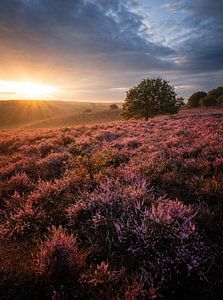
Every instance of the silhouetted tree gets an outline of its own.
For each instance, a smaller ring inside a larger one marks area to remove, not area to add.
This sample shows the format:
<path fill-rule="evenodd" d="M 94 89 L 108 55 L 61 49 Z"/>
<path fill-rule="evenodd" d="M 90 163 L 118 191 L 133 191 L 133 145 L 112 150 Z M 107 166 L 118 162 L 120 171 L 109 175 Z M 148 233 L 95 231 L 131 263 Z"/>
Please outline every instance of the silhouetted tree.
<path fill-rule="evenodd" d="M 200 105 L 200 101 L 201 99 L 206 97 L 207 95 L 207 93 L 203 91 L 199 91 L 194 93 L 189 97 L 188 101 L 187 105 L 189 105 L 187 106 L 191 108 L 195 107 L 199 107 Z"/>
<path fill-rule="evenodd" d="M 223 95 L 217 98 L 217 104 L 219 107 L 223 107 Z"/>
<path fill-rule="evenodd" d="M 201 98 L 199 103 L 201 107 L 205 107 L 216 106 L 217 102 L 216 103 L 216 98 L 214 96 L 208 95 L 210 96 L 206 95 L 208 96 Z"/>
<path fill-rule="evenodd" d="M 143 118 L 147 119 L 156 115 L 165 114 L 173 114 L 177 113 L 180 108 L 183 104 L 182 98 L 176 98 L 176 94 L 173 87 L 169 83 L 169 82 L 160 78 L 155 78 L 149 79 L 149 78 L 141 81 L 137 86 L 132 88 L 127 92 L 127 96 L 123 105 L 123 112 L 122 114 L 125 119 L 134 118 Z"/>
<path fill-rule="evenodd" d="M 115 110 L 119 108 L 118 105 L 114 104 L 112 104 L 108 107 L 112 110 Z"/>
<path fill-rule="evenodd" d="M 87 109 L 83 112 L 86 113 L 91 113 L 93 111 L 91 109 Z"/>
<path fill-rule="evenodd" d="M 210 97 L 210 96 L 216 99 L 215 100 L 217 100 L 217 98 L 218 98 L 223 95 L 223 87 L 218 87 L 218 88 L 210 90 L 208 93 L 208 97 Z"/>

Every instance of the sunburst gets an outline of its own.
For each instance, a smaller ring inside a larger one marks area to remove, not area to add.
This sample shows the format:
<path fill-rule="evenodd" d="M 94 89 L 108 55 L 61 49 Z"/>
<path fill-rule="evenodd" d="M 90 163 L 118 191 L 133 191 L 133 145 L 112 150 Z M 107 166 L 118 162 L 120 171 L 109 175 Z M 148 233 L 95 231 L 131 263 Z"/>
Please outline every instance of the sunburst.
<path fill-rule="evenodd" d="M 40 83 L 28 81 L 0 81 L 0 91 L 2 94 L 5 93 L 12 93 L 16 95 L 16 98 L 29 99 L 42 99 L 52 97 L 59 89 L 55 87 L 46 85 Z"/>

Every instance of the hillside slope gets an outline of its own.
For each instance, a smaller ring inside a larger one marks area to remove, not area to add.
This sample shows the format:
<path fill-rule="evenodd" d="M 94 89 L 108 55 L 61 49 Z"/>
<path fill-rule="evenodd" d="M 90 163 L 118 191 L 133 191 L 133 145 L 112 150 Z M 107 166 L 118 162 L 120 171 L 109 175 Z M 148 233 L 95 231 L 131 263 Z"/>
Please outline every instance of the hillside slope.
<path fill-rule="evenodd" d="M 76 124 L 84 124 L 82 123 L 87 122 L 94 123 L 90 120 L 95 118 L 94 122 L 106 120 L 105 119 L 106 116 L 109 120 L 114 120 L 114 112 L 110 114 L 109 107 L 109 103 L 90 103 L 66 101 L 55 101 L 29 100 L 11 100 L 7 101 L 0 101 L 0 129 L 12 129 L 29 127 L 33 128 L 50 127 L 56 127 L 69 125 Z M 88 118 L 85 112 L 87 110 L 92 110 L 91 117 L 92 118 Z"/>
<path fill-rule="evenodd" d="M 21 127 L 23 129 L 28 129 L 49 128 L 55 128 L 67 126 L 81 125 L 94 124 L 105 123 L 113 121 L 120 120 L 121 118 L 121 110 L 119 109 L 115 110 L 111 110 L 107 108 L 106 110 L 93 111 L 89 113 L 81 112 L 79 114 L 60 116 L 62 117 L 50 118 L 45 120 L 41 120 L 36 122 L 32 122 Z"/>
<path fill-rule="evenodd" d="M 223 110 L 213 111 L 201 112 L 183 111 L 172 119 L 167 116 L 156 117 L 148 121 L 121 121 L 90 126 L 81 126 L 52 129 L 13 131 L 0 131 L 0 288 L 3 299 L 51 299 L 56 296 L 60 299 L 98 299 L 99 295 L 103 299 L 221 299 L 222 293 L 223 263 L 222 259 L 223 239 L 222 201 L 223 197 Z"/>

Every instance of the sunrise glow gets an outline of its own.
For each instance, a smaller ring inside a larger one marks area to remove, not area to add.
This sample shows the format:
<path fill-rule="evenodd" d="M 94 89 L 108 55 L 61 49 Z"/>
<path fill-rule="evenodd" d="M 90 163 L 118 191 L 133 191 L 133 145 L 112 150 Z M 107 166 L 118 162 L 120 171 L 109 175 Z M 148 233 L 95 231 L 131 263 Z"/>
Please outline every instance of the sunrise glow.
<path fill-rule="evenodd" d="M 10 97 L 14 98 L 13 97 L 25 99 L 46 99 L 51 98 L 60 90 L 56 87 L 54 87 L 43 84 L 30 81 L 0 81 L 0 93 L 3 94 L 9 94 L 13 95 Z"/>

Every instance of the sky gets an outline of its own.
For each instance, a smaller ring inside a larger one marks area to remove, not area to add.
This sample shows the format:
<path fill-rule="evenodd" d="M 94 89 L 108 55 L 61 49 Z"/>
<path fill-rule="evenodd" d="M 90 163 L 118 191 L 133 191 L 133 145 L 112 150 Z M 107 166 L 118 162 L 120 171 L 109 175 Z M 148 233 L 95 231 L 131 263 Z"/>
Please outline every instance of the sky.
<path fill-rule="evenodd" d="M 178 95 L 186 98 L 192 93 L 199 90 L 207 91 L 223 84 L 223 0 L 218 0 L 106 0 L 0 0 L 0 99 L 39 98 L 85 101 L 121 101 L 125 98 L 126 90 L 138 84 L 143 78 L 160 77 L 169 81 L 175 88 Z"/>

